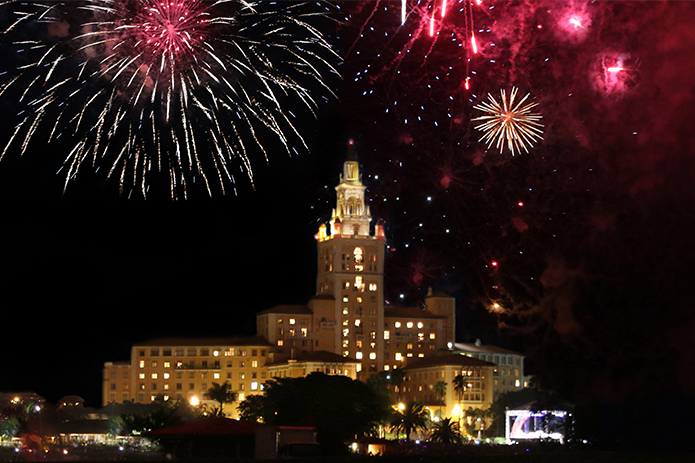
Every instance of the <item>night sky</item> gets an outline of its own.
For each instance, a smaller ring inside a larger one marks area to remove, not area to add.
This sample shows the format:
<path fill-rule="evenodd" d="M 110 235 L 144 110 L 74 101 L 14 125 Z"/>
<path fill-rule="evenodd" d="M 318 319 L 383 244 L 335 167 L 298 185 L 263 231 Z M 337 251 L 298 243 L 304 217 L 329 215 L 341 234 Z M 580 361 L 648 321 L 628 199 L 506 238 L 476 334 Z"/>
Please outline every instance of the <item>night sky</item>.
<path fill-rule="evenodd" d="M 0 196 L 2 203 L 4 353 L 0 389 L 34 389 L 52 399 L 71 392 L 85 397 L 92 405 L 99 402 L 100 368 L 104 361 L 127 359 L 131 342 L 159 335 L 201 336 L 254 333 L 254 313 L 278 303 L 305 303 L 314 292 L 315 265 L 314 232 L 328 218 L 348 139 L 354 138 L 374 217 L 384 218 L 388 238 L 387 299 L 390 304 L 418 305 L 429 286 L 458 297 L 458 341 L 495 342 L 528 353 L 542 384 L 578 402 L 639 403 L 649 397 L 691 397 L 695 383 L 692 302 L 695 157 L 691 114 L 695 97 L 695 5 L 691 2 L 552 2 L 448 1 L 446 16 L 441 18 L 441 1 L 408 1 L 408 17 L 401 27 L 400 1 L 341 1 L 334 26 L 321 26 L 344 61 L 337 64 L 343 80 L 326 77 L 339 99 L 320 100 L 317 121 L 307 117 L 298 127 L 310 150 L 291 157 L 273 151 L 267 164 L 261 155 L 253 158 L 255 189 L 240 179 L 236 194 L 209 196 L 201 186 L 191 184 L 188 201 L 168 201 L 168 178 L 152 180 L 152 201 L 120 194 L 117 181 L 85 169 L 63 194 L 63 178 L 55 173 L 67 141 L 43 147 L 40 141 L 22 157 L 10 152 L 0 163 Z M 514 87 L 539 105 L 533 109 L 542 115 L 543 139 L 515 156 L 481 144 L 473 106 Z M 0 103 L 9 115 L 18 111 L 4 96 Z M 56 368 L 65 372 L 57 380 L 46 378 Z M 472 51 L 470 33 L 475 33 L 478 53 Z M 434 7 L 433 37 L 428 33 Z"/>

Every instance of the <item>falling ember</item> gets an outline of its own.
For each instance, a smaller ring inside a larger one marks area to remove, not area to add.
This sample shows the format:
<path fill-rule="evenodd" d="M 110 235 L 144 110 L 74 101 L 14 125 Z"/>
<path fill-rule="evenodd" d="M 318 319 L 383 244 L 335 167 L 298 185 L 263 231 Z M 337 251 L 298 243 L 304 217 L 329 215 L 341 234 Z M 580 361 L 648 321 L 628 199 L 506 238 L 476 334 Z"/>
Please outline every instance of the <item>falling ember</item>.
<path fill-rule="evenodd" d="M 542 139 L 542 125 L 538 121 L 543 117 L 539 114 L 535 114 L 530 111 L 539 104 L 535 103 L 524 104 L 530 95 L 528 94 L 515 104 L 518 89 L 513 87 L 508 101 L 505 90 L 501 90 L 501 103 L 488 93 L 488 101 L 472 107 L 487 114 L 471 120 L 485 122 L 475 127 L 485 134 L 478 140 L 486 142 L 489 149 L 495 141 L 496 148 L 503 152 L 505 143 L 513 156 L 522 149 L 526 152 L 537 140 Z"/>
<path fill-rule="evenodd" d="M 478 48 L 475 36 L 475 35 L 472 31 L 471 36 L 471 44 L 473 53 L 476 54 L 478 53 Z"/>
<path fill-rule="evenodd" d="M 623 70 L 625 69 L 621 66 L 613 66 L 615 67 L 610 67 L 606 69 L 606 71 L 614 74 Z"/>
<path fill-rule="evenodd" d="M 467 77 L 465 80 L 464 84 L 464 88 L 467 90 L 471 89 L 470 88 L 470 77 Z"/>
<path fill-rule="evenodd" d="M 407 0 L 401 0 L 401 25 L 404 25 L 406 20 L 406 14 Z"/>
<path fill-rule="evenodd" d="M 447 6 L 447 0 L 442 0 L 441 9 L 441 17 L 444 18 L 446 14 Z"/>
<path fill-rule="evenodd" d="M 429 33 L 430 37 L 434 36 L 435 17 L 435 13 L 433 9 L 432 14 L 430 20 L 429 29 Z"/>

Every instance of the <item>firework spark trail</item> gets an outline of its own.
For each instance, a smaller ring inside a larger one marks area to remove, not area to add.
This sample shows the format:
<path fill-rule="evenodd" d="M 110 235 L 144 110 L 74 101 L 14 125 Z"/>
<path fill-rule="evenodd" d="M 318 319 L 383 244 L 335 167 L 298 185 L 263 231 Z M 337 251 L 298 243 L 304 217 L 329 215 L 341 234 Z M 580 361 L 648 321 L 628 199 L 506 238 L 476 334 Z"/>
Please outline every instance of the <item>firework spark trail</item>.
<path fill-rule="evenodd" d="M 496 148 L 503 152 L 505 143 L 513 156 L 522 149 L 528 153 L 528 149 L 537 141 L 542 138 L 542 129 L 543 125 L 537 122 L 543 117 L 539 114 L 531 113 L 531 110 L 539 103 L 530 103 L 523 105 L 531 94 L 527 94 L 515 105 L 515 100 L 518 90 L 513 86 L 508 102 L 505 90 L 501 89 L 501 105 L 492 95 L 488 94 L 489 102 L 483 102 L 473 108 L 489 114 L 472 119 L 472 121 L 485 121 L 475 128 L 485 133 L 479 140 L 486 142 L 488 149 L 496 141 Z"/>
<path fill-rule="evenodd" d="M 121 190 L 126 188 L 127 179 L 146 196 L 147 177 L 156 172 L 168 173 L 172 198 L 187 197 L 186 186 L 195 183 L 195 176 L 201 177 L 209 196 L 216 190 L 208 180 L 218 178 L 220 191 L 226 191 L 225 182 L 235 183 L 229 167 L 237 163 L 253 186 L 252 151 L 261 150 L 266 161 L 273 137 L 291 154 L 296 143 L 307 149 L 296 122 L 285 114 L 285 105 L 297 103 L 316 117 L 317 96 L 335 96 L 324 79 L 327 74 L 339 74 L 333 65 L 340 59 L 313 23 L 315 17 L 327 16 L 326 11 L 316 11 L 316 3 L 287 2 L 268 6 L 268 2 L 237 0 L 170 0 L 163 2 L 151 0 L 86 0 L 78 6 L 66 4 L 29 4 L 16 0 L 0 1 L 0 17 L 11 18 L 0 30 L 0 38 L 36 32 L 43 27 L 77 31 L 73 36 L 49 35 L 48 44 L 18 39 L 10 42 L 33 61 L 17 67 L 0 86 L 0 98 L 15 97 L 22 108 L 17 125 L 0 155 L 0 159 L 18 147 L 23 155 L 43 133 L 43 125 L 49 125 L 49 143 L 65 134 L 75 139 L 65 159 L 66 187 L 79 171 L 105 163 L 110 166 L 107 179 L 119 172 Z M 207 170 L 212 169 L 218 173 L 209 177 Z"/>

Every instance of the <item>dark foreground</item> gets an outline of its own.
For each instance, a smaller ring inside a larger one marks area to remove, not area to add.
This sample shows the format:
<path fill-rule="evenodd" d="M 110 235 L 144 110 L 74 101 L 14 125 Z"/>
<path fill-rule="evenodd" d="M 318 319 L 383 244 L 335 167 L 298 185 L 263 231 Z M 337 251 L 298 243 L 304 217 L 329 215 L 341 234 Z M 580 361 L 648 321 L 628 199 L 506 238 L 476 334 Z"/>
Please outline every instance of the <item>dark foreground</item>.
<path fill-rule="evenodd" d="M 499 452 L 491 451 L 478 452 L 474 451 L 454 455 L 440 454 L 387 455 L 378 457 L 362 456 L 327 457 L 308 459 L 292 459 L 292 463 L 485 463 L 578 463 L 582 462 L 601 463 L 656 463 L 660 462 L 679 463 L 695 463 L 695 453 L 672 453 L 668 452 L 650 453 L 623 451 L 572 450 L 568 451 L 525 451 L 525 449 L 516 449 L 500 448 Z M 20 455 L 0 451 L 0 461 L 6 462 L 29 461 L 75 461 L 100 463 L 110 461 L 126 461 L 154 463 L 168 463 L 172 461 L 198 463 L 239 463 L 256 461 L 220 458 L 210 459 L 203 458 L 181 459 L 173 458 L 167 459 L 166 455 L 159 454 L 120 456 L 111 455 L 86 459 L 50 457 L 38 458 L 24 458 Z"/>

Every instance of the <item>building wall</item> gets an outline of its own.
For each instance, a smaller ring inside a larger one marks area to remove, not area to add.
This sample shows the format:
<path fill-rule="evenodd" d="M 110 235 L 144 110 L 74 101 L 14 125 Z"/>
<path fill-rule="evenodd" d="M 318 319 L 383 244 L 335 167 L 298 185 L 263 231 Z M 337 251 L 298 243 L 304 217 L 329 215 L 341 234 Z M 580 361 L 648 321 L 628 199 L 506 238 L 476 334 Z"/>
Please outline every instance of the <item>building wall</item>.
<path fill-rule="evenodd" d="M 439 350 L 445 348 L 446 344 L 450 339 L 446 336 L 444 320 L 440 318 L 430 317 L 415 317 L 406 315 L 400 316 L 396 314 L 391 314 L 385 318 L 383 337 L 385 361 L 384 369 L 389 370 L 396 368 L 403 368 L 410 361 L 438 354 Z"/>
<path fill-rule="evenodd" d="M 466 366 L 444 365 L 425 368 L 408 368 L 400 396 L 402 402 L 421 401 L 432 410 L 442 410 L 445 417 L 456 417 L 469 408 L 480 409 L 488 409 L 493 401 L 493 382 L 494 366 Z M 454 379 L 460 374 L 466 378 L 466 387 L 461 397 L 454 387 Z M 434 391 L 434 385 L 441 380 L 446 384 L 446 393 L 443 401 L 437 397 Z"/>

